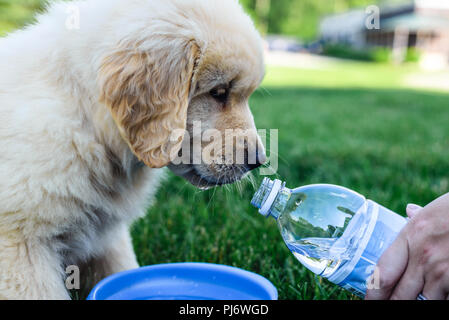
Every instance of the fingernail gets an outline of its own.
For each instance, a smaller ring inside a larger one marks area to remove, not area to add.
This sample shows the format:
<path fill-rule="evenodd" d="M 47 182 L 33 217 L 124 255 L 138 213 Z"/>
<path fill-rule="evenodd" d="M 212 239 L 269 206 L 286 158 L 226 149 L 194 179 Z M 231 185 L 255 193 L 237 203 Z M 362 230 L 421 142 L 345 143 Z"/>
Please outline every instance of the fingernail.
<path fill-rule="evenodd" d="M 408 204 L 407 206 L 407 210 L 415 211 L 419 209 L 420 209 L 422 208 L 418 205 L 414 204 Z"/>

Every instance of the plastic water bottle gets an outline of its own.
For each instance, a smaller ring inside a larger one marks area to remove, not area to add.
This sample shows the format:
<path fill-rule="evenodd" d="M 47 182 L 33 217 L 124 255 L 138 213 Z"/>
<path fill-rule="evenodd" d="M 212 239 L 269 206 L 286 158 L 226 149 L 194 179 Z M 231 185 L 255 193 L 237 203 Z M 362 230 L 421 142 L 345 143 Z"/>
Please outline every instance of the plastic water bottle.
<path fill-rule="evenodd" d="M 383 252 L 390 246 L 407 222 L 405 218 L 397 214 L 353 191 L 343 187 L 332 185 L 311 185 L 293 189 L 286 188 L 284 183 L 279 180 L 272 181 L 266 177 L 252 200 L 252 205 L 256 207 L 262 215 L 276 219 L 283 238 L 287 246 L 297 259 L 307 268 L 316 274 L 323 277 L 361 297 L 365 296 L 367 288 L 367 281 L 375 270 L 376 265 Z M 369 283 L 374 287 L 375 283 Z"/>

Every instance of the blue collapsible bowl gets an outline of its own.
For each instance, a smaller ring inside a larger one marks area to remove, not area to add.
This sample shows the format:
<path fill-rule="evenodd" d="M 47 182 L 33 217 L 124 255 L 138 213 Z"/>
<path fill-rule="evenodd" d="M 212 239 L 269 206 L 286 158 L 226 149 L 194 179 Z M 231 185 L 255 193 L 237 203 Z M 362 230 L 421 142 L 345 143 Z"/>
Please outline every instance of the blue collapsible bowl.
<path fill-rule="evenodd" d="M 257 274 L 233 267 L 221 265 L 202 263 L 176 263 L 150 266 L 123 272 L 113 275 L 101 281 L 90 293 L 88 300 L 277 300 L 278 296 L 276 288 L 265 278 Z"/>

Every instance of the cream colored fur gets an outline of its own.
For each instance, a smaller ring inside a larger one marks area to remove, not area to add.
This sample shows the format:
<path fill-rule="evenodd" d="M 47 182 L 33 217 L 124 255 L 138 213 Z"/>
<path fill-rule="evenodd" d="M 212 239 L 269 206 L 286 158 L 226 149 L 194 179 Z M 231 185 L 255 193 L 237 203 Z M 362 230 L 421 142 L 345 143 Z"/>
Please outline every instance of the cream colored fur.
<path fill-rule="evenodd" d="M 178 128 L 190 130 L 194 120 L 202 121 L 206 128 L 229 128 L 256 129 L 247 101 L 260 82 L 264 74 L 261 41 L 250 20 L 235 0 L 89 0 L 71 3 L 80 9 L 80 29 L 66 29 L 67 3 L 53 4 L 38 20 L 36 24 L 0 40 L 0 299 L 70 299 L 64 283 L 66 265 L 79 265 L 83 270 L 94 269 L 94 282 L 115 272 L 138 267 L 131 243 L 128 228 L 135 219 L 143 215 L 158 186 L 162 168 L 169 165 L 173 171 L 200 186 L 234 182 L 249 170 L 227 170 L 215 165 L 170 165 L 183 140 L 170 141 L 170 133 Z M 234 81 L 230 99 L 225 108 L 211 98 L 208 93 L 218 84 Z"/>

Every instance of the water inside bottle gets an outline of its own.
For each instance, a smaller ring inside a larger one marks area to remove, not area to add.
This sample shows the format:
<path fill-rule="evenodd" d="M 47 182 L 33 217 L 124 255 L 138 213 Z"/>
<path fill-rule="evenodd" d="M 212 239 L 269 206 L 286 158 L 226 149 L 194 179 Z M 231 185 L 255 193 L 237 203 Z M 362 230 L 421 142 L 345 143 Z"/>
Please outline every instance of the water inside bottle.
<path fill-rule="evenodd" d="M 300 262 L 308 267 L 312 271 L 320 275 L 325 271 L 331 274 L 344 262 L 349 260 L 350 256 L 346 247 L 336 246 L 337 239 L 333 238 L 307 238 L 296 241 L 287 241 L 286 245 L 296 258 Z"/>
<path fill-rule="evenodd" d="M 326 277 L 332 274 L 343 264 L 351 259 L 355 247 L 354 244 L 363 228 L 363 224 L 356 212 L 364 201 L 351 201 L 352 197 L 343 197 L 336 193 L 325 197 L 311 193 L 294 193 L 288 201 L 285 213 L 280 217 L 279 222 L 282 235 L 288 248 L 300 262 L 313 272 Z"/>

